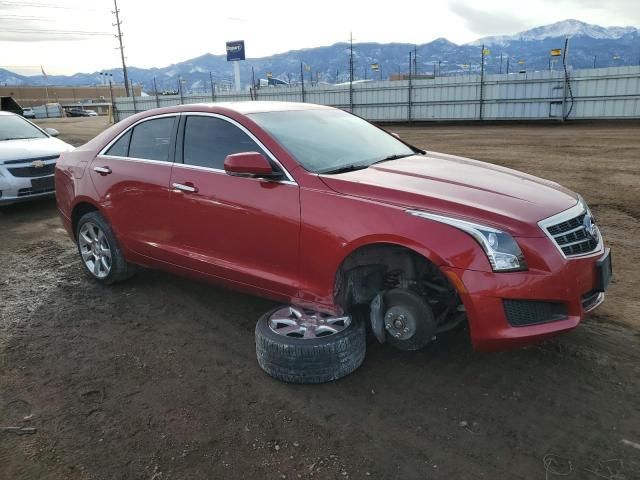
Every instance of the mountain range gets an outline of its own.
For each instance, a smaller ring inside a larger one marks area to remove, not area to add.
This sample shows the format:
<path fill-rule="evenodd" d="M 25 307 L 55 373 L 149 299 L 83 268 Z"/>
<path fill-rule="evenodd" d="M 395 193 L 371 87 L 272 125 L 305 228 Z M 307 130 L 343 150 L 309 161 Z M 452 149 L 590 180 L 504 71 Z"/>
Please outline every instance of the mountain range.
<path fill-rule="evenodd" d="M 484 66 L 488 73 L 540 70 L 549 69 L 551 60 L 550 50 L 564 47 L 565 38 L 570 38 L 569 65 L 574 68 L 604 67 L 640 64 L 640 29 L 633 27 L 603 27 L 574 20 L 565 20 L 549 25 L 538 27 L 512 35 L 485 37 L 466 44 L 458 45 L 442 38 L 420 45 L 401 43 L 354 43 L 354 79 L 377 78 L 385 79 L 394 74 L 406 74 L 409 70 L 409 52 L 417 52 L 416 70 L 418 74 L 450 75 L 480 70 L 482 44 L 488 50 Z M 306 81 L 337 83 L 349 81 L 349 43 L 337 43 L 333 45 L 290 51 L 260 58 L 249 58 L 239 66 L 244 85 L 251 84 L 252 72 L 256 79 L 266 78 L 270 72 L 273 77 L 294 83 L 300 81 L 301 67 Z M 210 89 L 211 80 L 217 84 L 231 84 L 233 70 L 225 55 L 206 54 L 199 57 L 160 68 L 145 68 L 128 67 L 129 77 L 132 82 L 143 85 L 146 90 L 153 90 L 154 77 L 159 90 L 177 90 L 181 78 L 184 91 L 204 91 Z M 74 86 L 99 84 L 101 80 L 99 72 L 79 73 L 69 76 L 49 75 L 47 81 L 42 75 L 24 76 L 0 68 L 0 85 L 69 85 Z M 104 71 L 113 74 L 114 83 L 122 83 L 123 77 L 120 67 Z M 381 67 L 376 73 L 370 68 L 375 63 Z"/>

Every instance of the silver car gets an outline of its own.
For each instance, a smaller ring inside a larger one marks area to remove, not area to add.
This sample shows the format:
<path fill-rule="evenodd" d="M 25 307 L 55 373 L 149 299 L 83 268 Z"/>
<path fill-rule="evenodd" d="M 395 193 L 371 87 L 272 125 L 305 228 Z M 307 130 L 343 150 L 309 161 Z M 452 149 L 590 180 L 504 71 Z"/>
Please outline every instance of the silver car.
<path fill-rule="evenodd" d="M 74 147 L 54 137 L 58 135 L 57 130 L 49 128 L 42 129 L 31 122 L 16 114 L 0 111 L 0 205 L 4 205 L 54 194 L 54 174 L 55 164 L 61 153 L 72 151 Z"/>

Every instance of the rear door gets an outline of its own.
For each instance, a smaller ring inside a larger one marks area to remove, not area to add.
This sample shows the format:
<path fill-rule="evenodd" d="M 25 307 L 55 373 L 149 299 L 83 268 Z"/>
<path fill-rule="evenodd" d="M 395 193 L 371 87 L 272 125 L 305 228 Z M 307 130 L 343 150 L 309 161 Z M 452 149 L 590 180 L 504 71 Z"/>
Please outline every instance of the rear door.
<path fill-rule="evenodd" d="M 271 160 L 274 169 L 284 171 L 273 156 L 242 126 L 225 117 L 211 114 L 184 114 L 178 138 L 177 159 L 172 171 L 171 184 L 190 187 L 193 191 L 174 190 L 171 222 L 174 227 L 174 261 L 186 267 L 240 283 L 293 296 L 297 287 L 300 214 L 299 187 L 289 175 L 282 182 L 230 176 L 224 172 L 224 160 L 228 154 L 252 151 L 261 153 Z"/>
<path fill-rule="evenodd" d="M 100 196 L 101 203 L 118 238 L 124 247 L 143 255 L 153 257 L 160 257 L 170 235 L 167 220 L 167 214 L 172 196 L 169 191 L 171 171 L 175 153 L 175 142 L 179 116 L 175 114 L 152 117 L 144 120 L 131 127 L 92 161 L 89 169 L 92 180 Z"/>

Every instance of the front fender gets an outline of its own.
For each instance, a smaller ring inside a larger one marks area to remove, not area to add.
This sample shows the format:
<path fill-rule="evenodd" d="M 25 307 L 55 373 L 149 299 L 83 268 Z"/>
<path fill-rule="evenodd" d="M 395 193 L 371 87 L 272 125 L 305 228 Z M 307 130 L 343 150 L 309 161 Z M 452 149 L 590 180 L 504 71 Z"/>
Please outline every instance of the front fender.
<path fill-rule="evenodd" d="M 310 304 L 321 310 L 338 311 L 334 298 L 335 276 L 345 259 L 356 250 L 366 245 L 383 243 L 405 247 L 419 254 L 438 266 L 484 271 L 491 271 L 490 264 L 480 246 L 467 234 L 449 225 L 407 214 L 405 208 L 360 198 L 314 189 L 301 189 L 302 222 L 300 241 L 300 279 L 299 300 L 301 304 Z"/>

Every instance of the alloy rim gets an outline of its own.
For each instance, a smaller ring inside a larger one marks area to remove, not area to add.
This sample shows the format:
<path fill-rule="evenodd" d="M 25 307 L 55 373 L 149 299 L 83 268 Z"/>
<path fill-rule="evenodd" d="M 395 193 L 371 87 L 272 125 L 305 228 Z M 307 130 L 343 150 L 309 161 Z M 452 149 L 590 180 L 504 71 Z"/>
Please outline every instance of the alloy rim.
<path fill-rule="evenodd" d="M 351 323 L 351 316 L 333 316 L 323 313 L 306 311 L 302 309 L 291 307 L 285 307 L 278 310 L 271 315 L 268 320 L 269 328 L 276 334 L 292 338 L 309 339 L 319 338 L 334 335 L 346 329 Z"/>
<path fill-rule="evenodd" d="M 107 277 L 112 267 L 112 253 L 108 242 L 104 233 L 99 226 L 91 222 L 86 222 L 80 229 L 78 241 L 81 256 L 87 268 L 94 277 L 101 279 Z"/>

